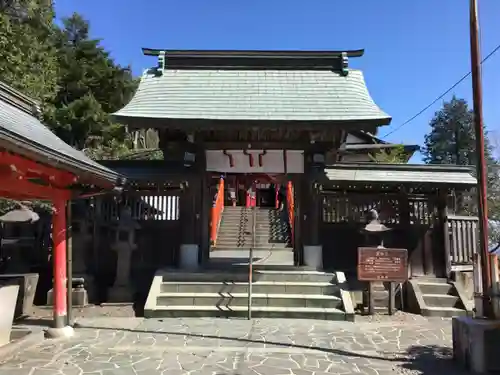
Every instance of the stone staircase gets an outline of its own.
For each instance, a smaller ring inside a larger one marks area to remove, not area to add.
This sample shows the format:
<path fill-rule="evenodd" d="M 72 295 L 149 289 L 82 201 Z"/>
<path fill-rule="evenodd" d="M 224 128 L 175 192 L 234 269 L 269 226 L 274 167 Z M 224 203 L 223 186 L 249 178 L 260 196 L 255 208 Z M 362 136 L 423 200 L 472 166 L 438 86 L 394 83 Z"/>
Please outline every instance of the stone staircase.
<path fill-rule="evenodd" d="M 450 317 L 472 315 L 473 305 L 473 301 L 469 299 L 460 283 L 455 282 L 442 278 L 413 278 L 408 281 L 407 285 L 408 309 L 412 312 L 421 314 L 425 316 Z"/>
<path fill-rule="evenodd" d="M 252 209 L 241 207 L 225 207 L 219 228 L 216 246 L 213 247 L 214 250 L 226 250 L 249 249 L 252 245 Z M 264 249 L 268 250 L 270 249 L 277 250 L 281 249 L 291 251 L 290 243 L 289 228 L 287 221 L 286 213 L 278 211 L 272 208 L 264 208 L 256 207 L 256 229 L 254 250 Z"/>
<path fill-rule="evenodd" d="M 221 317 L 225 318 L 246 317 L 248 310 L 248 267 L 232 265 L 224 270 L 213 268 L 190 272 L 174 269 L 159 270 L 154 278 L 145 307 L 145 318 L 169 317 Z M 302 270 L 292 267 L 283 267 L 257 266 L 253 274 L 252 317 L 289 318 L 336 320 L 354 320 L 354 312 L 350 295 L 338 281 L 344 279 L 343 273 L 331 273 Z"/>

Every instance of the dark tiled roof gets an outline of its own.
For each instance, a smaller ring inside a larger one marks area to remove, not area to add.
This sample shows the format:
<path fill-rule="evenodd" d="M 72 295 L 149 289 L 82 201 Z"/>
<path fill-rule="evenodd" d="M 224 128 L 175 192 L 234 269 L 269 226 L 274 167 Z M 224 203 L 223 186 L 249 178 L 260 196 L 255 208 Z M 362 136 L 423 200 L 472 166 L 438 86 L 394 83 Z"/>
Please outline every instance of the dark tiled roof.
<path fill-rule="evenodd" d="M 18 153 L 36 161 L 53 166 L 59 169 L 66 170 L 76 174 L 84 180 L 102 180 L 114 183 L 120 178 L 119 174 L 90 159 L 86 155 L 67 144 L 53 133 L 37 118 L 38 114 L 37 103 L 0 81 L 0 147 L 12 152 Z"/>

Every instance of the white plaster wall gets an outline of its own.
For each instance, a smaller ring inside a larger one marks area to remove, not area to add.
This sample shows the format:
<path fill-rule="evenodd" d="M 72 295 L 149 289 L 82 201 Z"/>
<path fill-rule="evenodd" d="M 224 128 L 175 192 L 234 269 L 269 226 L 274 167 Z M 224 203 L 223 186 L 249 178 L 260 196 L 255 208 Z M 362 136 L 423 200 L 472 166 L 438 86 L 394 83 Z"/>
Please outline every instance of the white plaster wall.
<path fill-rule="evenodd" d="M 367 155 L 369 154 L 348 154 L 350 155 L 346 155 L 342 156 L 342 162 L 369 162 L 374 161 Z"/>
<path fill-rule="evenodd" d="M 234 164 L 233 167 L 230 166 L 229 157 L 224 154 L 223 150 L 206 150 L 207 171 L 226 173 L 304 173 L 304 162 L 303 151 L 299 150 L 286 150 L 287 167 L 285 172 L 284 158 L 282 150 L 267 150 L 266 154 L 262 156 L 262 166 L 259 165 L 259 155 L 264 150 L 248 150 L 247 152 L 253 155 L 254 163 L 252 168 L 250 165 L 249 156 L 244 154 L 244 150 L 226 150 L 227 154 L 232 155 Z"/>
<path fill-rule="evenodd" d="M 365 143 L 364 141 L 357 137 L 351 134 L 348 134 L 346 138 L 346 144 L 360 144 Z"/>

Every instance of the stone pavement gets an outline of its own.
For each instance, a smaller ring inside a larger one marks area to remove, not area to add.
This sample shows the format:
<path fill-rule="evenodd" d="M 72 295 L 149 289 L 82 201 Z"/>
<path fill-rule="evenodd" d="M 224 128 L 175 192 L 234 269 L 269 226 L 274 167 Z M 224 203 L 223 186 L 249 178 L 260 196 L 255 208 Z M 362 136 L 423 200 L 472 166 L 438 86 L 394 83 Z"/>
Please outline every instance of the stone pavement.
<path fill-rule="evenodd" d="M 362 320 L 355 323 L 302 320 L 283 320 L 257 319 L 252 321 L 199 318 L 146 320 L 135 318 L 96 318 L 79 320 L 76 337 L 69 340 L 45 341 L 41 344 L 27 349 L 13 357 L 0 363 L 0 375 L 133 375 L 179 375 L 183 374 L 198 375 L 292 375 L 355 374 L 377 375 L 398 374 L 452 375 L 464 373 L 451 361 L 451 320 L 416 319 L 412 321 L 388 319 L 373 321 Z"/>

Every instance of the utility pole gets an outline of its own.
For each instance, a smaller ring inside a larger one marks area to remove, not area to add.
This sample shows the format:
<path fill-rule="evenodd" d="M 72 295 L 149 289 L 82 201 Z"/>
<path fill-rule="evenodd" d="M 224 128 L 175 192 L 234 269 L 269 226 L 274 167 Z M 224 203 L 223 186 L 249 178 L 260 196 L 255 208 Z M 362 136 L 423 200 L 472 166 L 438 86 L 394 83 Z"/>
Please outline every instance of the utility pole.
<path fill-rule="evenodd" d="M 471 63 L 473 98 L 473 106 L 476 143 L 477 163 L 478 193 L 478 203 L 480 242 L 479 253 L 481 264 L 481 275 L 483 287 L 483 313 L 486 318 L 493 318 L 493 311 L 490 296 L 492 289 L 492 283 L 490 263 L 490 255 L 488 249 L 488 230 L 487 187 L 487 174 L 485 156 L 482 103 L 481 62 L 479 39 L 478 12 L 477 0 L 470 0 L 470 35 Z"/>

